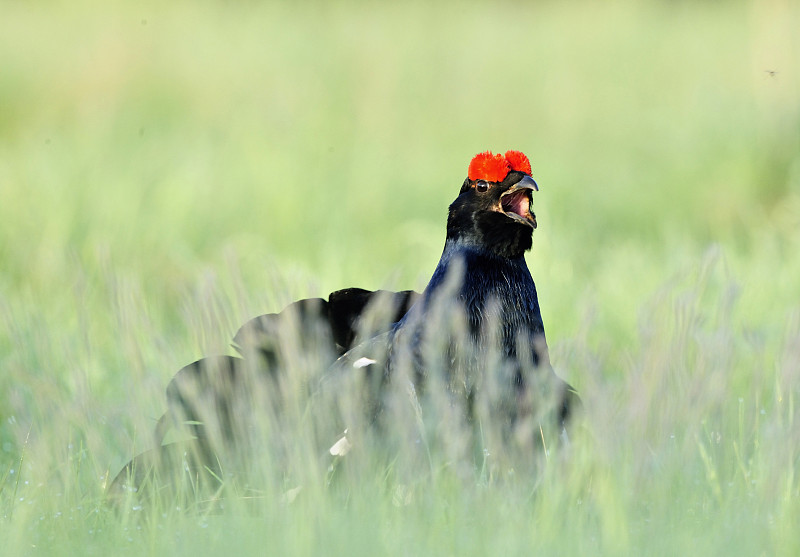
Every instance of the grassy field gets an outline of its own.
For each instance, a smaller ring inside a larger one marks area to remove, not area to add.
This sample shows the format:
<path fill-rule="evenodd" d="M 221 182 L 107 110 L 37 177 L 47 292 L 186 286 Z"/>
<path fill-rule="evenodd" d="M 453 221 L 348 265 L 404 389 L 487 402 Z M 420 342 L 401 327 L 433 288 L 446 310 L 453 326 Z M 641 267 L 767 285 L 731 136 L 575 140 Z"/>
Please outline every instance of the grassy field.
<path fill-rule="evenodd" d="M 798 555 L 800 541 L 800 204 L 800 8 L 790 1 L 555 3 L 289 3 L 219 2 L 125 3 L 53 2 L 35 5 L 0 0 L 0 534 L 3 555 L 43 554 L 508 555 Z M 588 422 L 568 451 L 556 451 L 531 474 L 466 481 L 443 465 L 412 488 L 372 476 L 348 483 L 347 496 L 309 485 L 290 505 L 277 496 L 263 501 L 255 513 L 239 509 L 210 517 L 176 510 L 111 512 L 103 501 L 103 487 L 133 453 L 148 448 L 150 432 L 165 406 L 163 389 L 175 370 L 205 354 L 226 353 L 237 326 L 256 314 L 278 310 L 297 296 L 322 295 L 341 287 L 423 288 L 444 245 L 444 218 L 475 152 L 514 148 L 528 153 L 541 190 L 535 199 L 539 225 L 528 261 L 539 292 L 554 367 L 582 393 Z"/>

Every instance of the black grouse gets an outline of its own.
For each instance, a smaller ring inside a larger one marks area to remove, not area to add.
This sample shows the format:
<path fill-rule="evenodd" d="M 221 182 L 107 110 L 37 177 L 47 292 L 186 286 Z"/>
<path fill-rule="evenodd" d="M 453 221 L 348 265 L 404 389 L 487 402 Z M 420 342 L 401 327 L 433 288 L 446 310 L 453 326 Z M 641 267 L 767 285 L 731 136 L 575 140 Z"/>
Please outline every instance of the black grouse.
<path fill-rule="evenodd" d="M 537 222 L 532 207 L 532 193 L 538 190 L 527 156 L 516 150 L 503 154 L 481 153 L 473 158 L 458 196 L 449 207 L 445 245 L 441 258 L 422 295 L 412 291 L 392 292 L 352 288 L 331 293 L 328 299 L 299 300 L 279 313 L 260 316 L 246 323 L 236 334 L 233 344 L 242 357 L 219 356 L 200 360 L 180 370 L 167 387 L 168 410 L 157 425 L 155 442 L 160 448 L 167 431 L 177 424 L 187 424 L 197 444 L 199 459 L 214 463 L 219 442 L 236 446 L 244 417 L 255 411 L 241 409 L 241 389 L 251 390 L 254 379 L 275 386 L 274 406 L 280 406 L 280 378 L 296 355 L 314 352 L 316 365 L 330 368 L 318 385 L 308 385 L 310 397 L 358 373 L 368 377 L 372 386 L 365 410 L 369 421 L 383 428 L 384 394 L 396 375 L 406 373 L 416 396 L 423 397 L 432 376 L 460 401 L 466 420 L 472 419 L 477 392 L 488 376 L 503 377 L 505 403 L 496 406 L 510 426 L 525 419 L 547 420 L 561 430 L 580 403 L 574 389 L 557 377 L 551 368 L 536 288 L 523 254 L 530 249 Z M 161 469 L 171 466 L 163 447 L 135 458 L 112 483 L 118 488 L 143 481 L 144 470 L 158 459 Z M 284 342 L 288 333 L 296 340 L 293 346 Z"/>
<path fill-rule="evenodd" d="M 382 394 L 398 368 L 411 369 L 415 393 L 424 393 L 427 376 L 434 370 L 442 371 L 448 389 L 462 400 L 466 420 L 472 419 L 475 390 L 489 375 L 507 389 L 501 392 L 509 426 L 526 417 L 541 422 L 544 418 L 562 428 L 580 402 L 575 390 L 556 376 L 550 364 L 536 288 L 523 255 L 532 247 L 532 234 L 538 225 L 532 209 L 532 193 L 539 188 L 532 178 L 529 159 L 520 151 L 509 151 L 502 155 L 487 152 L 474 156 L 458 196 L 449 208 L 445 246 L 439 262 L 419 301 L 386 333 L 354 347 L 340 358 L 338 367 L 377 368 L 371 418 L 379 417 L 383 408 Z"/>

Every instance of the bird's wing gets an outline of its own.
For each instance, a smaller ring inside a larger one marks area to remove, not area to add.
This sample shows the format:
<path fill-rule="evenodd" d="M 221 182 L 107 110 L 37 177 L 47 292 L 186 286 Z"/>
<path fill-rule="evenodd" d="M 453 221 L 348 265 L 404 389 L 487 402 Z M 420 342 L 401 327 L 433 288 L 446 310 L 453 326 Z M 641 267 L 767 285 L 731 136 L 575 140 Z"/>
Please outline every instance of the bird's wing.
<path fill-rule="evenodd" d="M 359 288 L 348 288 L 331 293 L 327 300 L 320 298 L 304 299 L 293 303 L 279 313 L 265 314 L 252 319 L 240 328 L 233 340 L 234 348 L 243 355 L 257 349 L 269 364 L 276 364 L 280 359 L 280 337 L 295 333 L 304 349 L 328 349 L 338 357 L 354 346 L 357 340 L 371 337 L 387 330 L 406 313 L 419 297 L 418 293 L 410 290 L 395 292 L 383 290 L 372 291 Z"/>
<path fill-rule="evenodd" d="M 188 423 L 191 433 L 198 438 L 206 437 L 204 422 L 215 418 L 223 433 L 230 433 L 234 419 L 231 410 L 236 406 L 235 393 L 247 390 L 252 381 L 261 381 L 291 367 L 291 358 L 311 353 L 323 371 L 340 356 L 352 348 L 358 339 L 379 335 L 403 316 L 419 296 L 415 291 L 394 292 L 381 290 L 373 291 L 357 288 L 349 288 L 331 293 L 327 300 L 320 298 L 301 299 L 289 305 L 280 312 L 258 316 L 245 323 L 234 336 L 233 346 L 242 357 L 216 356 L 204 358 L 182 368 L 170 382 L 167 388 L 168 409 L 156 426 L 156 445 L 161 444 L 167 431 L 178 422 Z"/>
<path fill-rule="evenodd" d="M 325 422 L 334 422 L 335 426 L 330 423 L 324 423 L 317 426 L 320 432 L 326 431 L 329 435 L 349 428 L 351 432 L 363 430 L 363 418 L 371 420 L 380 412 L 381 391 L 388 376 L 386 372 L 392 341 L 392 330 L 372 337 L 350 349 L 336 360 L 319 380 L 312 394 L 312 405 Z"/>

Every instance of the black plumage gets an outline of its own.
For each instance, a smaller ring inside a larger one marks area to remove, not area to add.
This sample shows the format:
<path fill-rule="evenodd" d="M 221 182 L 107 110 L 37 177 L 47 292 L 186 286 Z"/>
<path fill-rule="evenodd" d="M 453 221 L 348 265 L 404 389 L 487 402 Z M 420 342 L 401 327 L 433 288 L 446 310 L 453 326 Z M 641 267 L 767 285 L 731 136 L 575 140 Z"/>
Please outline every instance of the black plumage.
<path fill-rule="evenodd" d="M 484 375 L 495 373 L 501 367 L 508 380 L 504 396 L 511 400 L 505 404 L 509 426 L 526 416 L 540 420 L 549 414 L 548 420 L 563 427 L 580 402 L 574 389 L 555 375 L 550 363 L 536 287 L 523 255 L 532 247 L 532 231 L 538 226 L 532 209 L 532 192 L 539 188 L 527 173 L 511 170 L 502 180 L 491 182 L 478 178 L 465 180 L 458 197 L 449 207 L 445 246 L 439 262 L 419 301 L 384 335 L 375 341 L 355 347 L 340 359 L 339 367 L 362 367 L 365 358 L 382 371 L 378 390 L 384 390 L 398 367 L 411 366 L 416 393 L 424 393 L 426 377 L 433 367 L 442 370 L 452 391 L 464 399 L 466 418 L 471 419 L 475 385 L 481 383 Z M 383 402 L 378 392 L 372 401 L 374 414 L 381 414 Z M 525 405 L 514 403 L 523 399 L 527 401 Z"/>
<path fill-rule="evenodd" d="M 241 426 L 235 423 L 247 396 L 238 396 L 237 389 L 249 389 L 253 383 L 278 382 L 280 378 L 275 376 L 285 370 L 287 361 L 293 355 L 284 353 L 287 340 L 294 353 L 314 353 L 324 365 L 330 365 L 340 356 L 352 348 L 362 324 L 360 319 L 370 306 L 379 308 L 386 315 L 376 322 L 385 328 L 400 320 L 419 297 L 418 293 L 410 290 L 397 292 L 381 290 L 371 291 L 359 288 L 349 288 L 331 293 L 327 300 L 320 298 L 302 299 L 291 304 L 278 313 L 261 315 L 250 320 L 239 329 L 233 339 L 233 347 L 241 356 L 220 356 L 203 358 L 184 367 L 173 377 L 166 389 L 168 410 L 157 423 L 155 441 L 157 446 L 162 443 L 169 429 L 178 424 L 188 424 L 188 428 L 197 439 L 209 438 L 209 423 L 225 442 L 237 443 L 236 432 Z M 372 335 L 382 333 L 383 329 L 372 329 Z M 281 404 L 277 398 L 273 403 Z"/>

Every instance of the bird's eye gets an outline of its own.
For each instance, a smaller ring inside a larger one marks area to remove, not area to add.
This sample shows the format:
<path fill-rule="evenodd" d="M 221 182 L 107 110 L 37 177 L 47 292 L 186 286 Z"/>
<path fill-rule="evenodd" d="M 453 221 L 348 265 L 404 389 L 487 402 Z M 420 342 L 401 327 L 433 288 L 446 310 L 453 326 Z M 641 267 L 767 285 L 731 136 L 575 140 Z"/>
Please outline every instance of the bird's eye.
<path fill-rule="evenodd" d="M 488 191 L 489 187 L 488 183 L 484 181 L 478 181 L 476 184 L 476 190 L 481 193 Z"/>

